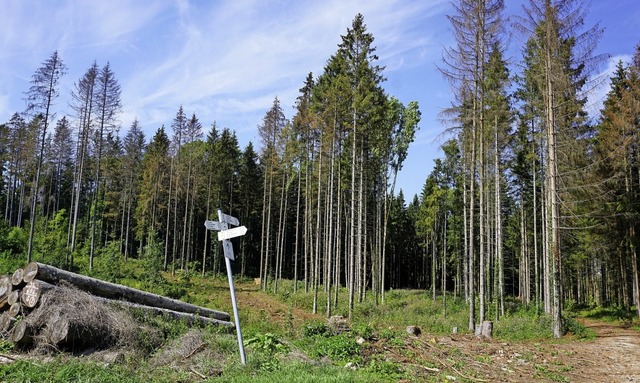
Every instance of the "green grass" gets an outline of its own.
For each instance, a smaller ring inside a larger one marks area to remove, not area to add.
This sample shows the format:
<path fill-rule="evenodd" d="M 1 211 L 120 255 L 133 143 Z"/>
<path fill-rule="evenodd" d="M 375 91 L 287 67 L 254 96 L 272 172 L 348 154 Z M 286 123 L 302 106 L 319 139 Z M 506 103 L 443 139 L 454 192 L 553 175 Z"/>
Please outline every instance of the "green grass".
<path fill-rule="evenodd" d="M 383 382 L 414 378 L 411 372 L 383 355 L 383 351 L 371 348 L 373 343 L 379 342 L 400 352 L 410 339 L 405 326 L 417 326 L 430 336 L 449 335 L 456 326 L 459 333 L 468 333 L 468 306 L 464 299 L 447 296 L 446 307 L 440 294 L 434 301 L 430 292 L 419 290 L 393 290 L 386 292 L 384 306 L 369 291 L 363 302 L 356 303 L 349 333 L 335 335 L 325 326 L 326 295 L 320 286 L 317 304 L 319 315 L 302 321 L 294 316 L 294 309 L 310 313 L 313 307 L 314 291 L 305 292 L 303 283 L 299 282 L 296 293 L 292 281 L 279 281 L 277 294 L 271 282 L 266 292 L 261 291 L 248 279 L 236 278 L 236 291 L 244 294 L 243 298 L 266 303 L 270 307 L 250 304 L 239 307 L 244 340 L 250 341 L 246 348 L 248 366 L 239 364 L 239 353 L 235 335 L 222 333 L 216 328 L 206 328 L 207 350 L 215 350 L 216 358 L 199 362 L 197 370 L 210 375 L 207 382 Z M 160 330 L 161 341 L 140 339 L 141 349 L 122 364 L 106 366 L 79 358 L 59 356 L 51 362 L 17 362 L 0 368 L 0 382 L 171 382 L 201 380 L 186 367 L 152 366 L 150 362 L 160 343 L 164 347 L 190 329 L 185 323 L 167 321 L 161 318 L 145 318 L 144 323 Z M 226 275 L 201 277 L 198 272 L 163 273 L 146 261 L 116 259 L 119 267 L 110 267 L 114 254 L 105 251 L 96 261 L 92 276 L 177 298 L 202 306 L 232 312 Z M 524 341 L 552 339 L 551 319 L 533 307 L 526 307 L 510 300 L 508 313 L 494 323 L 494 335 L 497 340 Z M 589 338 L 589 332 L 572 317 L 576 315 L 598 319 L 614 321 L 627 314 L 615 309 L 584 308 L 565 319 L 566 330 L 579 337 Z M 332 307 L 332 315 L 348 315 L 348 293 L 341 287 L 337 306 Z M 540 368 L 537 374 L 550 380 L 562 381 L 562 375 Z M 17 261 L 5 253 L 0 258 L 10 258 L 11 262 L 0 262 L 4 272 L 11 272 Z M 86 261 L 79 258 L 76 265 L 79 271 L 88 272 Z M 455 355 L 450 351 L 448 363 L 464 370 L 465 366 L 456 364 Z M 487 319 L 495 318 L 495 307 L 488 304 Z M 489 364 L 490 358 L 479 355 L 477 361 Z M 360 336 L 368 342 L 360 346 L 356 341 Z M 0 342 L 0 350 L 7 350 L 8 344 Z M 356 369 L 344 368 L 350 362 Z M 219 371 L 219 377 L 206 372 Z M 157 269 L 149 274 L 149 266 Z M 305 357 L 289 357 L 296 353 Z"/>
<path fill-rule="evenodd" d="M 263 372 L 265 371 L 257 372 L 251 368 L 251 366 L 245 368 L 235 365 L 224 371 L 221 377 L 209 379 L 208 382 L 217 382 L 240 383 L 249 382 L 262 383 L 277 383 L 281 382 L 302 383 L 312 382 L 327 383 L 333 383 L 386 382 L 397 381 L 391 378 L 386 378 L 377 374 L 359 370 L 354 371 L 341 366 L 331 365 L 310 365 L 306 363 L 294 362 L 282 365 L 278 370 Z"/>

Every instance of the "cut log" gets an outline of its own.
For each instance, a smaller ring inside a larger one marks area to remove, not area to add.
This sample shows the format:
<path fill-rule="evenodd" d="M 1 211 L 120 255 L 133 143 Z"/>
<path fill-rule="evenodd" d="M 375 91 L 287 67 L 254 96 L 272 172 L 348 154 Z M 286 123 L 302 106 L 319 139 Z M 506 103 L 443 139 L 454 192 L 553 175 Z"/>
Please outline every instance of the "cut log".
<path fill-rule="evenodd" d="M 4 306 L 8 305 L 8 297 L 6 296 L 2 296 L 4 297 L 0 297 L 0 308 L 1 310 Z"/>
<path fill-rule="evenodd" d="M 11 282 L 13 286 L 21 286 L 23 283 L 24 269 L 20 268 L 17 268 L 11 277 Z"/>
<path fill-rule="evenodd" d="M 10 336 L 10 340 L 15 344 L 24 347 L 30 345 L 35 335 L 35 331 L 27 321 L 23 320 L 17 322 L 12 331 Z"/>
<path fill-rule="evenodd" d="M 7 297 L 7 301 L 8 305 L 12 305 L 19 301 L 20 297 L 20 290 L 13 290 Z"/>
<path fill-rule="evenodd" d="M 34 262 L 33 265 L 28 265 L 27 268 L 37 268 L 36 272 L 37 278 L 44 281 L 52 284 L 56 284 L 65 281 L 78 288 L 97 296 L 118 300 L 123 300 L 148 306 L 195 314 L 224 321 L 230 321 L 230 316 L 228 313 L 198 306 L 177 300 L 128 287 L 104 281 L 70 272 L 51 266 Z"/>
<path fill-rule="evenodd" d="M 14 318 L 20 313 L 21 307 L 20 303 L 16 302 L 17 303 L 12 304 L 7 312 L 10 316 L 14 317 Z"/>
<path fill-rule="evenodd" d="M 13 287 L 12 283 L 11 282 L 11 277 L 7 276 L 1 276 L 0 279 L 0 297 L 5 297 L 12 291 Z"/>
<path fill-rule="evenodd" d="M 32 262 L 32 263 L 27 264 L 24 269 L 23 282 L 28 283 L 35 279 L 37 275 L 38 268 L 36 263 Z"/>
<path fill-rule="evenodd" d="M 88 347 L 95 348 L 101 348 L 112 345 L 115 340 L 109 333 L 107 327 L 89 327 L 66 318 L 58 318 L 48 323 L 43 333 L 49 343 L 58 348 L 62 348 L 74 350 L 80 350 Z"/>
<path fill-rule="evenodd" d="M 187 324 L 192 325 L 195 323 L 202 325 L 209 325 L 222 326 L 232 330 L 235 326 L 232 322 L 219 320 L 214 318 L 207 317 L 196 314 L 181 312 L 162 308 L 143 305 L 121 300 L 117 300 L 101 297 L 92 296 L 93 299 L 109 305 L 113 305 L 129 310 L 139 310 L 146 314 L 157 316 L 166 316 L 174 320 L 183 320 L 187 322 Z M 36 284 L 40 287 L 41 294 L 45 291 L 55 289 L 59 289 L 60 287 L 38 280 L 34 280 L 30 283 Z M 29 285 L 27 285 L 23 290 L 23 298 Z"/>
<path fill-rule="evenodd" d="M 5 312 L 0 315 L 0 333 L 6 333 L 10 330 L 13 325 L 14 322 L 15 324 L 16 319 Z"/>
<path fill-rule="evenodd" d="M 34 308 L 39 301 L 41 294 L 45 291 L 54 288 L 54 286 L 45 282 L 37 280 L 31 280 L 22 290 L 20 295 L 21 299 L 21 303 L 28 308 Z"/>
<path fill-rule="evenodd" d="M 119 306 L 128 309 L 139 310 L 146 314 L 157 316 L 166 316 L 174 320 L 184 320 L 190 325 L 196 324 L 205 325 L 223 326 L 230 330 L 235 327 L 234 323 L 228 321 L 224 321 L 212 318 L 200 316 L 196 314 L 186 313 L 162 308 L 147 306 L 125 301 L 119 301 L 98 297 L 98 299 L 108 304 L 118 305 Z"/>

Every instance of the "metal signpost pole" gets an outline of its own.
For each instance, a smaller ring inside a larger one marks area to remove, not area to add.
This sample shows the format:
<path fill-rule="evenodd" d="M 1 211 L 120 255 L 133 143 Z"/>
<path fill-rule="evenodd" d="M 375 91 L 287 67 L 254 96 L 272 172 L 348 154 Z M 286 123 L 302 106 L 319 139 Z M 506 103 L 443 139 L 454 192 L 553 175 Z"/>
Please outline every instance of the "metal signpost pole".
<path fill-rule="evenodd" d="M 233 279 L 230 258 L 227 253 L 228 247 L 231 247 L 231 257 L 233 257 L 233 252 L 231 244 L 227 238 L 221 242 L 223 242 L 223 249 L 225 249 L 225 260 L 232 303 L 237 336 L 239 348 L 241 359 L 242 364 L 246 366 L 246 359 L 243 342 L 241 329 L 240 324 L 240 320 L 238 312 L 236 296 L 235 295 Z M 218 214 L 220 222 L 224 222 L 224 216 L 221 209 L 218 209 Z"/>

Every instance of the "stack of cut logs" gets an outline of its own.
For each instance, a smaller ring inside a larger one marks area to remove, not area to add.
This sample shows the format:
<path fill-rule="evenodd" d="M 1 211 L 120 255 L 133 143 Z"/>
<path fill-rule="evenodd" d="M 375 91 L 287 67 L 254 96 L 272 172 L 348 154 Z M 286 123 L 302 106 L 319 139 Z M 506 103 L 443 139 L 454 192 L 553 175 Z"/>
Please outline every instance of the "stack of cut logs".
<path fill-rule="evenodd" d="M 79 295 L 63 291 L 63 289 L 76 289 L 90 299 L 103 305 L 114 305 L 121 308 L 138 310 L 146 315 L 160 315 L 176 320 L 184 320 L 190 323 L 220 325 L 232 331 L 233 327 L 228 313 L 205 308 L 166 297 L 70 272 L 42 263 L 33 262 L 17 270 L 12 275 L 0 276 L 0 338 L 10 341 L 17 345 L 28 345 L 35 337 L 46 338 L 46 343 L 55 347 L 68 341 L 75 335 L 84 336 L 91 333 L 91 329 L 82 328 L 82 324 L 75 324 L 65 318 L 58 312 L 43 310 L 38 314 L 38 319 L 30 320 L 30 314 L 35 313 L 44 303 L 46 296 L 58 292 L 60 296 Z"/>

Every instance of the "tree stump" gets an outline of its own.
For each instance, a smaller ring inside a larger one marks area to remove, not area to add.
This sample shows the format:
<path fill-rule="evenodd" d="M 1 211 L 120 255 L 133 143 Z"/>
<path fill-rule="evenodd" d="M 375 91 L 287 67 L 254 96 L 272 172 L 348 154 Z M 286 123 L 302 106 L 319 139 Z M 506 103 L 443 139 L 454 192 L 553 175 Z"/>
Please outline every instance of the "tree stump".
<path fill-rule="evenodd" d="M 351 330 L 346 320 L 343 316 L 333 316 L 328 319 L 327 325 L 331 328 L 331 329 L 334 334 L 338 334 L 350 331 Z"/>
<path fill-rule="evenodd" d="M 419 336 L 421 333 L 421 329 L 417 326 L 407 326 L 406 330 L 409 335 L 415 336 Z"/>
<path fill-rule="evenodd" d="M 493 322 L 491 321 L 483 321 L 481 324 L 476 326 L 475 333 L 476 337 L 477 337 L 489 340 L 492 339 L 493 329 Z"/>

